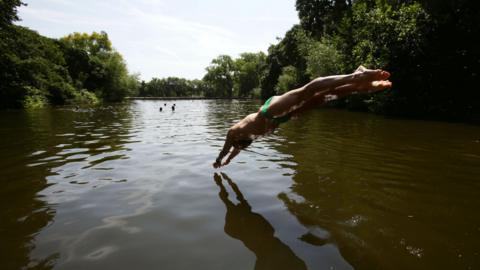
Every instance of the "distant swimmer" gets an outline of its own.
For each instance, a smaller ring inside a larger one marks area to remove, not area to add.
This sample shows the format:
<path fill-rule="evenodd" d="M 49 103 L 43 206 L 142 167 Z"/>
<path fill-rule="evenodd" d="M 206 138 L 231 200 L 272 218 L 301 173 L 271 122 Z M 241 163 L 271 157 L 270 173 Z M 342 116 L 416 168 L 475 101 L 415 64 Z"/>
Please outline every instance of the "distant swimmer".
<path fill-rule="evenodd" d="M 171 111 L 175 111 L 175 105 L 172 105 L 171 109 L 173 110 Z"/>
<path fill-rule="evenodd" d="M 168 104 L 164 103 L 164 107 L 165 106 Z"/>
<path fill-rule="evenodd" d="M 162 106 L 161 108 L 160 106 L 159 111 L 162 112 L 163 110 Z"/>
<path fill-rule="evenodd" d="M 266 134 L 271 133 L 282 123 L 287 122 L 290 118 L 324 103 L 327 101 L 347 96 L 356 93 L 374 93 L 391 87 L 392 83 L 388 80 L 390 73 L 379 69 L 373 70 L 360 66 L 356 71 L 350 74 L 342 75 L 336 75 L 316 78 L 302 87 L 287 92 L 280 96 L 271 96 L 258 111 L 247 116 L 234 125 L 228 130 L 225 142 L 222 150 L 213 164 L 214 168 L 217 168 L 229 164 L 232 159 L 251 144 L 254 139 Z M 228 158 L 222 163 L 223 158 L 228 154 Z M 233 147 L 232 151 L 229 155 L 229 151 Z"/>

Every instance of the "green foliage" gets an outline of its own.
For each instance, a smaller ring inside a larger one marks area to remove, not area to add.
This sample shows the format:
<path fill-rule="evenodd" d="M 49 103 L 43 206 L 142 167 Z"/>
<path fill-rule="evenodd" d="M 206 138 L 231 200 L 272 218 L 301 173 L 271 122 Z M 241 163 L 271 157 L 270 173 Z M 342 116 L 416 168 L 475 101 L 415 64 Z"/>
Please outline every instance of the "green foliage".
<path fill-rule="evenodd" d="M 335 30 L 335 25 L 342 19 L 345 12 L 349 9 L 352 4 L 352 0 L 296 0 L 296 6 L 302 27 L 310 33 L 311 33 L 316 37 L 320 37 L 324 35 L 324 33 L 330 33 Z"/>
<path fill-rule="evenodd" d="M 211 92 L 206 83 L 200 80 L 187 80 L 183 78 L 173 77 L 169 77 L 163 79 L 153 78 L 149 83 L 142 82 L 139 92 L 139 96 L 146 97 L 202 97 L 207 93 Z"/>
<path fill-rule="evenodd" d="M 0 31 L 2 31 L 11 26 L 12 22 L 15 21 L 19 20 L 19 19 L 17 15 L 17 8 L 25 4 L 20 0 L 1 0 L 0 3 Z"/>
<path fill-rule="evenodd" d="M 129 75 L 126 64 L 121 55 L 111 47 L 111 43 L 106 32 L 94 32 L 92 34 L 82 33 L 74 33 L 60 39 L 65 51 L 65 57 L 68 63 L 70 73 L 77 89 L 88 89 L 95 93 L 105 101 L 114 102 L 120 101 L 129 95 L 136 94 L 139 86 L 138 81 L 138 75 Z"/>
<path fill-rule="evenodd" d="M 25 86 L 24 89 L 25 93 L 26 93 L 23 101 L 22 102 L 23 107 L 27 109 L 35 109 L 44 107 L 48 104 L 48 100 L 47 99 L 42 91 L 36 88 L 29 86 Z"/>
<path fill-rule="evenodd" d="M 427 112 L 423 108 L 428 101 L 424 99 L 426 91 L 424 73 L 433 71 L 422 70 L 422 63 L 425 63 L 424 52 L 428 49 L 426 45 L 426 39 L 431 18 L 418 3 L 402 4 L 395 7 L 385 3 L 369 8 L 366 3 L 358 2 L 353 5 L 353 15 L 352 24 L 354 28 L 359 30 L 354 32 L 352 54 L 355 62 L 364 64 L 371 67 L 384 67 L 400 78 L 395 84 L 396 91 L 387 94 L 377 95 L 371 98 L 370 110 L 381 113 L 408 114 L 418 114 Z"/>
<path fill-rule="evenodd" d="M 252 89 L 251 94 L 250 93 L 251 98 L 257 99 L 261 99 L 262 96 L 261 95 L 262 91 L 261 93 L 261 88 L 259 87 L 254 87 L 256 88 Z"/>
<path fill-rule="evenodd" d="M 93 93 L 85 89 L 82 89 L 82 90 L 74 92 L 74 96 L 72 102 L 74 104 L 82 105 L 86 106 L 90 106 L 99 104 L 100 102 L 97 96 Z"/>
<path fill-rule="evenodd" d="M 367 109 L 379 113 L 417 117 L 433 117 L 447 119 L 480 120 L 480 93 L 477 89 L 478 73 L 480 69 L 480 52 L 472 39 L 480 34 L 480 9 L 478 1 L 464 0 L 439 1 L 435 0 L 412 0 L 406 1 L 380 0 L 333 1 L 319 0 L 297 0 L 296 5 L 302 27 L 306 32 L 307 37 L 296 41 L 307 45 L 305 56 L 307 64 L 306 72 L 313 76 L 352 72 L 360 63 L 371 68 L 383 68 L 392 72 L 393 90 L 371 96 L 348 98 L 346 104 L 353 109 Z M 268 65 L 267 74 L 275 74 L 261 84 L 267 86 L 276 85 L 281 69 L 289 65 L 278 60 L 278 65 Z M 273 49 L 266 59 L 278 59 L 278 51 Z M 287 36 L 277 45 L 273 45 L 275 49 L 288 37 Z M 309 41 L 308 37 L 313 38 L 317 43 Z"/>
<path fill-rule="evenodd" d="M 280 61 L 280 53 L 277 47 L 279 46 L 272 45 L 269 49 L 265 67 L 264 71 L 262 73 L 260 82 L 261 94 L 262 99 L 267 99 L 271 96 L 275 94 L 275 87 L 278 82 L 278 79 L 281 74 L 282 70 L 282 65 Z"/>
<path fill-rule="evenodd" d="M 81 103 L 96 104 L 99 96 L 107 101 L 119 101 L 129 94 L 135 94 L 138 87 L 138 75 L 130 75 L 127 70 L 126 65 L 120 54 L 112 49 L 106 33 L 81 34 L 75 33 L 59 40 L 44 37 L 27 28 L 18 26 L 12 26 L 6 31 L 0 31 L 0 82 L 0 108 L 40 107 L 47 104 L 58 105 Z"/>
<path fill-rule="evenodd" d="M 227 55 L 221 55 L 212 60 L 211 64 L 206 69 L 207 73 L 202 80 L 187 80 L 182 78 L 170 77 L 161 79 L 157 78 L 153 78 L 148 82 L 142 82 L 139 86 L 138 95 L 144 97 L 225 97 L 229 98 L 236 97 L 259 97 L 260 93 L 260 75 L 264 69 L 266 58 L 264 53 L 261 52 L 257 53 L 242 53 L 239 58 L 233 59 Z"/>
<path fill-rule="evenodd" d="M 120 101 L 126 96 L 129 91 L 127 81 L 128 77 L 128 73 L 125 62 L 120 54 L 115 52 L 108 55 L 105 60 L 104 65 L 104 69 L 102 89 L 102 98 L 107 101 Z"/>
<path fill-rule="evenodd" d="M 16 26 L 12 26 L 9 31 L 1 31 L 0 51 L 2 52 L 0 59 L 0 80 L 3 83 L 0 85 L 1 107 L 21 107 L 30 102 L 25 103 L 26 96 L 30 95 L 39 96 L 38 92 L 54 104 L 65 104 L 67 100 L 71 96 L 70 78 L 67 70 L 64 66 L 65 62 L 58 45 L 54 40 L 40 36 L 35 32 L 23 27 Z M 37 89 L 38 91 L 30 91 L 32 89 Z M 35 98 L 32 100 L 39 100 Z"/>
<path fill-rule="evenodd" d="M 307 65 L 306 72 L 311 79 L 318 77 L 341 73 L 343 69 L 343 56 L 334 43 L 331 38 L 323 37 L 318 41 L 309 37 L 304 33 L 300 33 L 298 37 L 301 41 L 299 45 L 303 55 L 305 56 Z"/>
<path fill-rule="evenodd" d="M 398 53 L 412 57 L 416 57 L 420 53 L 422 53 L 422 47 L 425 40 L 425 32 L 429 17 L 419 4 L 402 5 L 394 10 L 391 5 L 385 4 L 369 10 L 365 3 L 360 2 L 356 2 L 353 7 L 353 13 L 352 28 L 357 29 L 351 37 L 356 45 L 352 49 L 353 56 L 356 62 L 364 63 L 373 66 L 388 66 L 393 59 L 398 60 Z"/>
<path fill-rule="evenodd" d="M 279 77 L 278 82 L 275 88 L 276 93 L 279 95 L 284 93 L 294 88 L 298 80 L 297 78 L 298 76 L 298 72 L 296 68 L 292 66 L 287 66 L 282 69 L 282 73 Z"/>
<path fill-rule="evenodd" d="M 84 33 L 74 33 L 58 40 L 43 37 L 34 31 L 24 27 L 12 25 L 12 21 L 18 20 L 16 10 L 22 3 L 21 1 L 7 0 L 1 0 L 0 5 L 0 78 L 0 108 L 28 108 L 45 106 L 46 104 L 59 105 L 77 103 L 86 103 L 91 104 L 99 102 L 97 96 L 107 101 L 120 101 L 127 95 L 136 93 L 138 86 L 138 75 L 129 75 L 121 54 L 113 50 L 108 35 L 104 32 L 88 34 Z"/>
<path fill-rule="evenodd" d="M 227 55 L 221 55 L 216 58 L 212 60 L 210 65 L 206 69 L 207 72 L 203 79 L 209 86 L 213 91 L 207 94 L 207 96 L 215 96 L 232 97 L 233 93 L 234 63 L 233 59 Z"/>
<path fill-rule="evenodd" d="M 95 32 L 91 34 L 84 33 L 80 33 L 76 32 L 68 35 L 60 39 L 60 41 L 66 44 L 75 49 L 87 52 L 89 55 L 103 57 L 101 56 L 108 57 L 108 54 L 112 52 L 112 45 L 107 33 L 103 31 L 99 32 L 101 33 Z"/>
<path fill-rule="evenodd" d="M 301 49 L 305 47 L 303 43 L 305 40 L 305 32 L 299 25 L 295 25 L 286 33 L 284 38 L 276 45 L 270 46 L 264 71 L 261 79 L 262 97 L 265 99 L 277 93 L 275 90 L 279 78 L 283 71 L 283 67 L 292 66 L 296 68 L 298 73 L 297 72 L 296 81 L 294 87 L 300 86 L 305 83 L 310 79 L 307 73 L 307 62 L 305 52 Z"/>
<path fill-rule="evenodd" d="M 258 53 L 245 53 L 241 54 L 239 58 L 235 59 L 234 64 L 234 87 L 236 95 L 240 97 L 246 97 L 250 96 L 253 89 L 259 86 L 260 80 L 260 75 L 265 65 L 266 57 L 262 51 Z"/>

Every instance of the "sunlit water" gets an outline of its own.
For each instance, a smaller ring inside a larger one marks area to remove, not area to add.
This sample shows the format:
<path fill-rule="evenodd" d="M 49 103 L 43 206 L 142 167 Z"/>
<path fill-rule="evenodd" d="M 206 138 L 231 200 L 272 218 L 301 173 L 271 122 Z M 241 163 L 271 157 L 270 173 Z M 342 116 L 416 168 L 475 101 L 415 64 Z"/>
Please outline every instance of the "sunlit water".
<path fill-rule="evenodd" d="M 0 157 L 1 161 L 0 184 L 0 254 L 2 269 L 261 269 L 480 269 L 480 128 L 468 125 L 391 119 L 366 114 L 332 110 L 315 110 L 285 124 L 273 134 L 253 143 L 249 152 L 243 152 L 227 167 L 215 171 L 211 165 L 221 148 L 226 131 L 231 124 L 257 109 L 261 103 L 246 101 L 132 101 L 126 104 L 89 110 L 57 109 L 26 112 L 0 112 Z M 170 111 L 173 102 L 177 104 L 175 112 Z"/>

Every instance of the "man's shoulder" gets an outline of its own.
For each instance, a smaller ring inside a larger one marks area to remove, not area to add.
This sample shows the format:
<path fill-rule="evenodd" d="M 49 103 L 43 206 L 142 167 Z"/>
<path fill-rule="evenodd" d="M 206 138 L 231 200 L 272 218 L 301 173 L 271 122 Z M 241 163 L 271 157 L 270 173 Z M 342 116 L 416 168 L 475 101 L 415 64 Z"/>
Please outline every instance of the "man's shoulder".
<path fill-rule="evenodd" d="M 228 135 L 230 136 L 235 134 L 237 133 L 239 128 L 238 128 L 237 124 L 233 126 L 228 129 L 227 134 Z"/>

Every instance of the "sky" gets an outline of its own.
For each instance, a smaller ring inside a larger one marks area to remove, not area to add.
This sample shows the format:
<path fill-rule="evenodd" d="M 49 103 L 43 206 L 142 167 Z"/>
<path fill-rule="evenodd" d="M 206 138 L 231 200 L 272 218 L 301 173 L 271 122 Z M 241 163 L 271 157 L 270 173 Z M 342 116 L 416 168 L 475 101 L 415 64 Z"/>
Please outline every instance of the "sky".
<path fill-rule="evenodd" d="M 140 74 L 140 78 L 147 81 L 154 77 L 161 78 L 171 76 L 181 77 L 189 79 L 201 79 L 212 59 L 222 54 L 227 54 L 235 58 L 242 52 L 267 52 L 269 45 L 278 43 L 277 37 L 283 37 L 286 31 L 299 22 L 295 6 L 295 0 L 244 0 L 240 1 L 224 0 L 79 0 L 23 0 L 27 5 L 19 8 L 19 16 L 21 20 L 17 24 L 36 30 L 39 34 L 54 38 L 59 38 L 74 32 L 106 31 L 115 49 L 123 55 L 130 72 Z"/>

